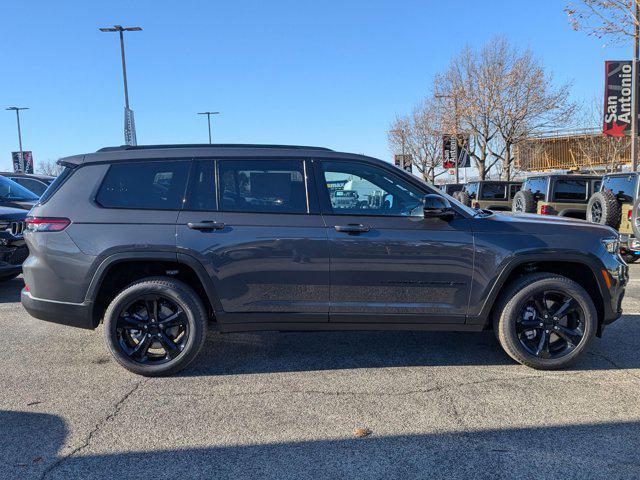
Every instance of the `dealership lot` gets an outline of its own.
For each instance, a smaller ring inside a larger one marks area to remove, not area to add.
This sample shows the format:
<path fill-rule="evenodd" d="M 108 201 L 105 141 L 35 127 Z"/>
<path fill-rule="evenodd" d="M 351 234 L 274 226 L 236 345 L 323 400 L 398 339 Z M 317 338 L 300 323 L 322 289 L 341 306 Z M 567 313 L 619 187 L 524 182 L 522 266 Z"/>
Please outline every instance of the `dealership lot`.
<path fill-rule="evenodd" d="M 515 364 L 501 351 L 492 333 L 366 332 L 211 334 L 201 355 L 191 367 L 174 378 L 148 379 L 131 375 L 114 362 L 102 343 L 102 331 L 90 332 L 45 323 L 30 318 L 19 304 L 20 279 L 0 285 L 0 362 L 2 366 L 0 398 L 0 478 L 140 478 L 145 475 L 162 478 L 468 478 L 481 471 L 494 478 L 640 478 L 640 404 L 637 399 L 640 386 L 640 266 L 633 266 L 624 306 L 626 315 L 595 342 L 586 358 L 570 371 L 540 372 Z M 372 430 L 365 439 L 353 436 L 357 426 Z"/>

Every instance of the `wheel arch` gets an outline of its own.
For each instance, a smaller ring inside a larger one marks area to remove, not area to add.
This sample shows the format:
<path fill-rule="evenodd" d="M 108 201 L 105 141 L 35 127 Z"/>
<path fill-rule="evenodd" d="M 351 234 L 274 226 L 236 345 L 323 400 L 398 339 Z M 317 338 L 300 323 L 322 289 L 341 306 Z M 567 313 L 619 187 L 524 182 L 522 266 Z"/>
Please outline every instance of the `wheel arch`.
<path fill-rule="evenodd" d="M 132 251 L 113 254 L 104 259 L 97 268 L 87 291 L 85 302 L 93 305 L 92 319 L 95 327 L 99 324 L 108 304 L 115 294 L 123 288 L 132 283 L 143 278 L 160 275 L 181 280 L 194 289 L 201 299 L 211 318 L 216 318 L 216 312 L 222 311 L 221 304 L 212 281 L 202 264 L 196 259 L 188 255 L 171 252 L 146 252 Z"/>

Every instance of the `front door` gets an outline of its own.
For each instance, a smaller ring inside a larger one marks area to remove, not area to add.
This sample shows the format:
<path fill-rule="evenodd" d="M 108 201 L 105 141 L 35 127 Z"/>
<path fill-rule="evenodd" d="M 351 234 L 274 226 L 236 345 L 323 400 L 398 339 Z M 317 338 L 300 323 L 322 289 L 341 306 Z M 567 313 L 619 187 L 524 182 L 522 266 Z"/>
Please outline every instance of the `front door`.
<path fill-rule="evenodd" d="M 470 221 L 461 215 L 449 221 L 423 217 L 422 200 L 425 193 L 435 193 L 403 178 L 393 168 L 349 161 L 321 161 L 317 171 L 319 196 L 327 230 L 331 259 L 330 322 L 409 323 L 464 323 L 467 310 L 472 278 L 474 251 Z"/>
<path fill-rule="evenodd" d="M 314 185 L 307 181 L 305 160 L 237 159 L 196 160 L 192 171 L 186 206 L 178 217 L 177 240 L 180 251 L 197 257 L 205 266 L 212 279 L 223 310 L 220 314 L 228 323 L 305 321 L 328 322 L 329 280 L 329 263 L 327 239 L 322 218 L 318 211 Z"/>

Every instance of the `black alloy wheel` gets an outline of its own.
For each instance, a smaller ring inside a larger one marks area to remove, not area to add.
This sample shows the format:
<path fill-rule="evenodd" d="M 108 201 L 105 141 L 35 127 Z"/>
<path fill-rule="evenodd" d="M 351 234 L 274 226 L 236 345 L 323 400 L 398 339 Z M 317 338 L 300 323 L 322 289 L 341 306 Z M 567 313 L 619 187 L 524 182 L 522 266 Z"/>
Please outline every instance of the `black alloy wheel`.
<path fill-rule="evenodd" d="M 523 201 L 522 197 L 518 197 L 515 202 L 515 211 L 518 212 L 524 212 L 525 210 L 524 203 L 524 199 Z"/>
<path fill-rule="evenodd" d="M 158 294 L 150 294 L 141 296 L 122 308 L 118 315 L 116 326 L 118 343 L 124 354 L 137 363 L 146 364 L 159 364 L 168 362 L 181 354 L 186 344 L 190 333 L 187 318 L 184 311 L 171 299 Z"/>
<path fill-rule="evenodd" d="M 521 345 L 530 354 L 543 359 L 557 359 L 565 356 L 576 348 L 584 338 L 585 330 L 585 316 L 581 306 L 572 296 L 565 292 L 550 290 L 543 290 L 532 295 L 526 299 L 516 322 L 516 332 Z"/>
<path fill-rule="evenodd" d="M 602 217 L 602 206 L 599 201 L 595 201 L 591 206 L 591 221 L 595 223 L 601 223 Z"/>

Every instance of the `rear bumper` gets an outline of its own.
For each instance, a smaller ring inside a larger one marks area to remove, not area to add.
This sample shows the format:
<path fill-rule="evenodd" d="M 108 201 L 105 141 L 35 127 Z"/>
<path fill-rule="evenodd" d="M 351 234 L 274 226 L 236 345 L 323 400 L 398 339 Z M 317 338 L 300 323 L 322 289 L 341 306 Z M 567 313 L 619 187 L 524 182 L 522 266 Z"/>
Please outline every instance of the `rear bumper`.
<path fill-rule="evenodd" d="M 41 320 L 86 329 L 95 329 L 97 325 L 93 318 L 93 304 L 88 302 L 80 304 L 53 301 L 34 298 L 29 292 L 23 289 L 21 293 L 21 302 L 23 306 L 30 315 Z"/>

